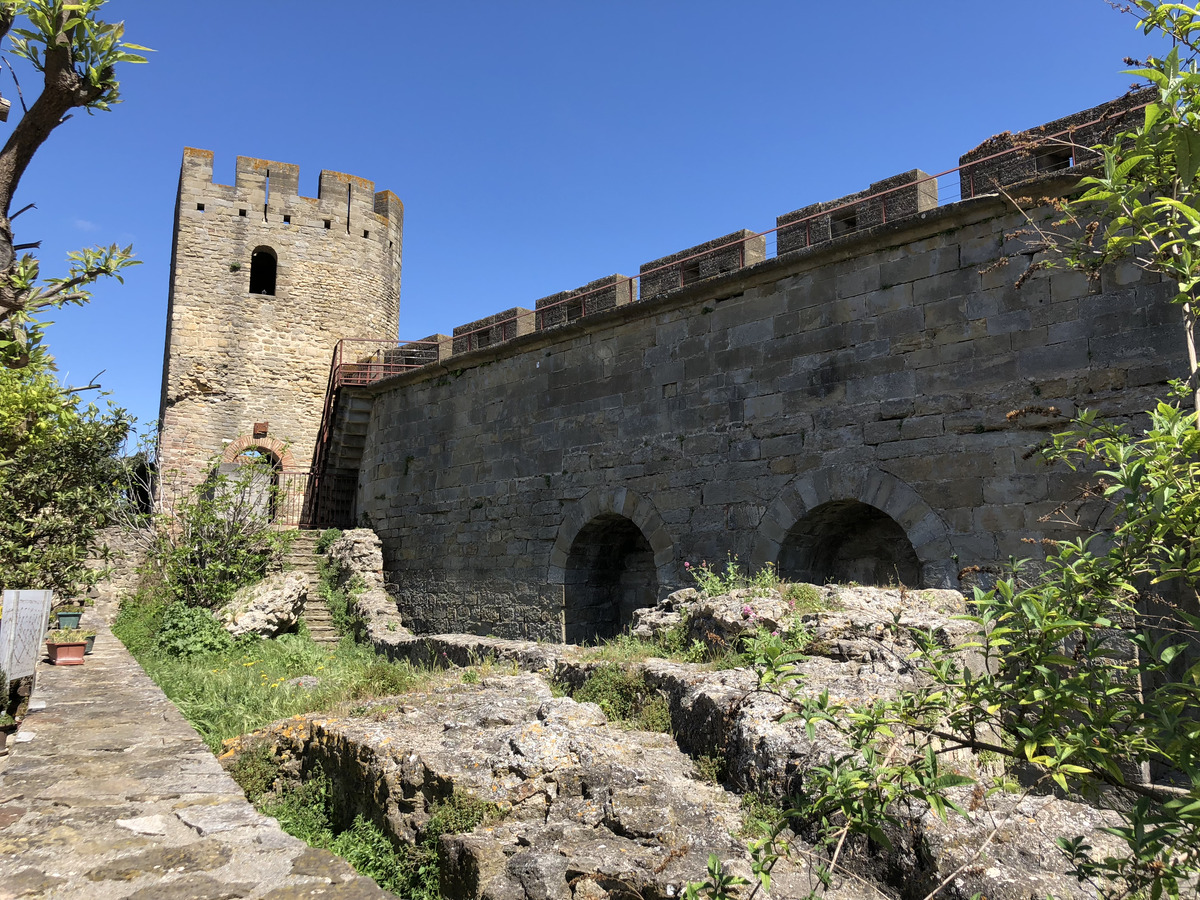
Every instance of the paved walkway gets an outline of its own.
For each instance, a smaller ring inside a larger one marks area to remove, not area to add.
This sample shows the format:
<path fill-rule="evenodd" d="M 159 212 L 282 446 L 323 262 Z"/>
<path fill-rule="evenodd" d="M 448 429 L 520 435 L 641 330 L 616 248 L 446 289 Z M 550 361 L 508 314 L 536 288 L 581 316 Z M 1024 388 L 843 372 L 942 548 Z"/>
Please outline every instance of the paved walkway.
<path fill-rule="evenodd" d="M 331 854 L 311 848 L 282 832 L 274 821 L 257 813 L 191 727 L 111 633 L 105 620 L 112 607 L 88 611 L 83 624 L 98 631 L 95 650 L 83 666 L 57 667 L 40 662 L 30 712 L 0 763 L 0 900 L 25 897 L 150 900 L 231 900 L 239 898 L 350 900 L 393 897 Z"/>

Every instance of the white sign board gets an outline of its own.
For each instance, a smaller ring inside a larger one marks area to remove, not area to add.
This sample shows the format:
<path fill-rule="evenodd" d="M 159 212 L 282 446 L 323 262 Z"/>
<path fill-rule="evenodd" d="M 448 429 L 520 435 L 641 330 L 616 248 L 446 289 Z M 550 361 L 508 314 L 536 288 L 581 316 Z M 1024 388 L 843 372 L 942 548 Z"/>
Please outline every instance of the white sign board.
<path fill-rule="evenodd" d="M 0 667 L 6 672 L 8 679 L 13 680 L 33 675 L 37 661 L 42 654 L 42 643 L 45 636 L 52 599 L 52 590 L 4 590 L 3 595 L 3 614 L 0 618 Z"/>

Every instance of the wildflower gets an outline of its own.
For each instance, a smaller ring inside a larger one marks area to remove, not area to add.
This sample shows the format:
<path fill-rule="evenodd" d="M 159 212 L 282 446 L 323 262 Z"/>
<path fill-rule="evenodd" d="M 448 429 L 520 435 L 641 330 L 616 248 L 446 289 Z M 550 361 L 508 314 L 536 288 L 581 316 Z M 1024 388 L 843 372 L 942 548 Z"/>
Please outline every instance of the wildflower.
<path fill-rule="evenodd" d="M 689 569 L 692 567 L 691 566 L 690 562 L 686 561 L 684 563 L 684 567 L 685 569 Z"/>
<path fill-rule="evenodd" d="M 751 619 L 755 617 L 755 613 L 751 606 L 745 604 L 742 608 L 742 612 L 743 618 Z"/>

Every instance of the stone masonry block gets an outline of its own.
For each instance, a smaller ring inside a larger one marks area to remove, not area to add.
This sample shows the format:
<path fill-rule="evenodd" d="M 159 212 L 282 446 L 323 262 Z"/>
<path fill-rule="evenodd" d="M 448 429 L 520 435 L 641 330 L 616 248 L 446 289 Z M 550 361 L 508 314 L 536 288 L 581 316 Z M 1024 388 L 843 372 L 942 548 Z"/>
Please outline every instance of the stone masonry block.
<path fill-rule="evenodd" d="M 1147 90 L 1128 94 L 1121 98 L 1017 134 L 1006 132 L 993 136 L 960 158 L 960 192 L 963 199 L 995 192 L 1000 188 L 1075 167 L 1091 165 L 1098 161 L 1098 156 L 1087 148 L 1095 144 L 1108 141 L 1118 132 L 1135 124 L 1138 116 L 1127 111 L 1156 98 L 1156 92 Z"/>
<path fill-rule="evenodd" d="M 384 360 L 387 365 L 400 368 L 418 367 L 432 363 L 442 362 L 451 356 L 452 337 L 442 334 L 433 334 L 417 341 L 406 343 L 386 351 Z"/>
<path fill-rule="evenodd" d="M 642 300 L 728 272 L 763 261 L 765 257 L 765 237 L 744 229 L 646 263 L 640 266 L 640 296 Z"/>
<path fill-rule="evenodd" d="M 535 312 L 529 309 L 517 307 L 453 328 L 452 354 L 458 354 L 494 345 L 535 331 Z"/>
<path fill-rule="evenodd" d="M 624 275 L 615 274 L 593 281 L 579 288 L 562 292 L 538 299 L 535 303 L 537 330 L 544 330 L 573 322 L 580 318 L 633 302 L 635 289 L 633 280 Z"/>
<path fill-rule="evenodd" d="M 777 217 L 777 256 L 818 243 L 936 208 L 938 204 L 937 182 L 920 169 L 914 169 L 874 183 L 867 189 L 835 200 L 811 205 Z"/>

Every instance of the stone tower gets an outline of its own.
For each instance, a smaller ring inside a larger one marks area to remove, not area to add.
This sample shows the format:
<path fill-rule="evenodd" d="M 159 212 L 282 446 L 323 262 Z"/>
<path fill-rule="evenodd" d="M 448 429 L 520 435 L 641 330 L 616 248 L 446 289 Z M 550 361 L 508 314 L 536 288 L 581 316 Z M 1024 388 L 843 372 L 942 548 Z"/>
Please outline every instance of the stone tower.
<path fill-rule="evenodd" d="M 165 501 L 201 481 L 214 464 L 231 463 L 240 453 L 256 449 L 283 470 L 305 471 L 310 467 L 334 348 L 340 338 L 396 339 L 398 325 L 403 205 L 391 191 L 375 192 L 373 182 L 337 172 L 321 171 L 317 199 L 299 196 L 299 166 L 238 156 L 234 186 L 213 184 L 213 153 L 188 147 L 184 152 L 176 207 L 160 415 L 159 461 Z"/>

